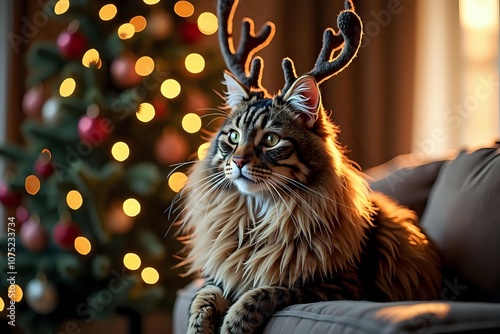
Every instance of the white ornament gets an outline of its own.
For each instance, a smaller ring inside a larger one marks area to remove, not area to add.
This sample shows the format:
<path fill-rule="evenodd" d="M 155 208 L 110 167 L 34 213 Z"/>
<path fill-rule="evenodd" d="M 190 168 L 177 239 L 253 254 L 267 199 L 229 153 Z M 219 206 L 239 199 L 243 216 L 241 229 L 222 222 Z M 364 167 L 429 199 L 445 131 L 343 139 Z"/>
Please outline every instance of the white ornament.
<path fill-rule="evenodd" d="M 34 278 L 27 283 L 25 290 L 26 301 L 30 307 L 36 312 L 42 315 L 46 315 L 51 313 L 57 308 L 58 302 L 58 295 L 56 286 L 52 283 L 46 280 L 41 280 L 38 278 Z"/>
<path fill-rule="evenodd" d="M 42 112 L 41 113 L 44 123 L 49 124 L 55 124 L 58 122 L 59 118 L 59 109 L 60 101 L 58 98 L 52 97 L 51 96 L 44 104 L 42 108 Z"/>

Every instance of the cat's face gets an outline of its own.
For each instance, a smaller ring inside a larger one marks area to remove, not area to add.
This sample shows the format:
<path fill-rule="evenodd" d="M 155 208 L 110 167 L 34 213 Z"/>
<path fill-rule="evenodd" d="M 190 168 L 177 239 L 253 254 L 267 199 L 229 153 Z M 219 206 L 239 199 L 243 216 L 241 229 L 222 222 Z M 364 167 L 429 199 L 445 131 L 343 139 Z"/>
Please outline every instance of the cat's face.
<path fill-rule="evenodd" d="M 316 151 L 318 136 L 311 131 L 317 116 L 320 101 L 318 88 L 314 80 L 310 77 L 301 78 L 282 99 L 262 98 L 264 99 L 250 98 L 244 87 L 238 84 L 234 79 L 226 74 L 226 83 L 228 90 L 228 104 L 231 109 L 229 116 L 217 135 L 212 152 L 211 161 L 212 165 L 223 171 L 225 179 L 234 185 L 242 194 L 253 194 L 263 192 L 276 193 L 276 189 L 291 187 L 298 182 L 305 183 L 314 167 L 316 157 L 321 153 Z"/>

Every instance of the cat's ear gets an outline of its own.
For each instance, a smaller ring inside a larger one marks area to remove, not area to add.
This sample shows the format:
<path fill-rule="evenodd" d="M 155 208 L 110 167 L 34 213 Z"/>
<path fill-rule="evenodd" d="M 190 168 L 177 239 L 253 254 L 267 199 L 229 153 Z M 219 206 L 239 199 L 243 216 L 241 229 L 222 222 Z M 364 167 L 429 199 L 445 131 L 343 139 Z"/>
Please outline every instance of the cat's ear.
<path fill-rule="evenodd" d="M 321 94 L 317 83 L 313 77 L 309 75 L 303 75 L 296 80 L 285 94 L 283 100 L 292 106 L 298 117 L 304 121 L 304 125 L 308 128 L 312 128 L 318 117 L 318 113 L 321 102 Z"/>
<path fill-rule="evenodd" d="M 226 87 L 225 96 L 226 94 L 226 101 L 232 110 L 239 104 L 244 100 L 249 98 L 249 94 L 246 88 L 241 84 L 228 72 L 224 72 L 224 79 L 223 83 Z"/>

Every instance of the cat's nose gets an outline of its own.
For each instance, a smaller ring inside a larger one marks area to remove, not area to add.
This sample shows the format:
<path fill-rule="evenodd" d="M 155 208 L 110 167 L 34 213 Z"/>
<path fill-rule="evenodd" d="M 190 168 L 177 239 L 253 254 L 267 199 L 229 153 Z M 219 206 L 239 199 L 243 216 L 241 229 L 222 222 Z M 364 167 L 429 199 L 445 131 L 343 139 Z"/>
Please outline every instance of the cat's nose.
<path fill-rule="evenodd" d="M 248 161 L 247 157 L 239 156 L 235 156 L 233 157 L 233 161 L 237 166 L 237 167 L 241 169 L 245 165 L 247 164 L 249 160 Z"/>

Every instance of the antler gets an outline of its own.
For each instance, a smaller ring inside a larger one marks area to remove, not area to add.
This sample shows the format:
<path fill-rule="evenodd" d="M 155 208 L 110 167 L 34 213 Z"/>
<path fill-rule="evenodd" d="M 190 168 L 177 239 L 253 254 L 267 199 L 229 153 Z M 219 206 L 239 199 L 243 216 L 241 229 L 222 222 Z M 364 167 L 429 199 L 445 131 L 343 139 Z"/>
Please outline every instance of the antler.
<path fill-rule="evenodd" d="M 269 44 L 274 35 L 275 27 L 272 22 L 266 22 L 257 35 L 254 31 L 254 21 L 248 18 L 243 19 L 240 40 L 237 51 L 235 51 L 233 42 L 232 29 L 233 17 L 239 0 L 219 0 L 218 5 L 219 29 L 218 33 L 220 46 L 226 65 L 231 73 L 244 85 L 249 88 L 255 88 L 265 92 L 265 90 L 262 86 L 261 82 L 263 67 L 263 60 L 258 56 L 251 61 L 254 54 Z"/>
<path fill-rule="evenodd" d="M 361 44 L 362 34 L 362 24 L 360 18 L 354 11 L 354 7 L 351 0 L 345 0 L 345 10 L 339 14 L 337 21 L 339 32 L 335 33 L 333 29 L 327 28 L 323 35 L 323 45 L 314 67 L 311 71 L 305 74 L 313 76 L 319 84 L 340 72 L 350 63 L 355 56 Z M 290 58 L 285 58 L 282 63 L 285 79 L 285 85 L 282 91 L 282 95 L 288 90 L 297 78 L 293 62 Z M 336 58 L 332 59 L 333 55 L 342 46 L 342 50 Z"/>

